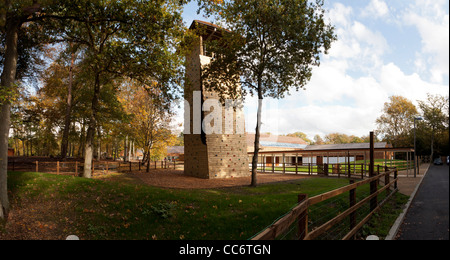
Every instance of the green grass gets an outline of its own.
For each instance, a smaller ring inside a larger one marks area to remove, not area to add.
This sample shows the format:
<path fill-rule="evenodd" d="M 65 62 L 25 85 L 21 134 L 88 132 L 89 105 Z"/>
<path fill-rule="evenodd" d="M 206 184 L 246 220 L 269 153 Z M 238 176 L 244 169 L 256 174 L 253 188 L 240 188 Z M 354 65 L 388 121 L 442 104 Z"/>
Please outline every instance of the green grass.
<path fill-rule="evenodd" d="M 57 239 L 73 234 L 83 239 L 143 239 L 176 240 L 180 239 L 193 240 L 244 240 L 250 238 L 287 212 L 297 203 L 297 194 L 304 193 L 314 196 L 347 185 L 348 181 L 344 179 L 329 179 L 315 178 L 283 183 L 262 185 L 256 188 L 243 187 L 203 190 L 191 190 L 163 189 L 125 182 L 93 180 L 66 176 L 58 176 L 40 173 L 16 173 L 9 173 L 8 181 L 12 211 L 33 207 L 32 219 L 41 223 L 50 223 Z M 0 239 L 7 229 L 0 229 Z M 349 199 L 344 195 L 342 204 Z"/>

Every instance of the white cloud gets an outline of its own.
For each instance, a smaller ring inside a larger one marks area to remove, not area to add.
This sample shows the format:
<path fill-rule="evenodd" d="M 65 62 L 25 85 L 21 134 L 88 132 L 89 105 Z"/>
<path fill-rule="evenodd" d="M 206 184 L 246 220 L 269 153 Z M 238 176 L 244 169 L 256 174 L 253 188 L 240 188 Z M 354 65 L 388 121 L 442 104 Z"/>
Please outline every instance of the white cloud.
<path fill-rule="evenodd" d="M 345 27 L 350 25 L 351 21 L 351 16 L 353 12 L 353 8 L 348 6 L 344 6 L 343 4 L 339 3 L 335 3 L 332 9 L 326 14 L 328 14 L 328 18 L 332 21 L 334 25 L 339 26 L 343 26 Z"/>
<path fill-rule="evenodd" d="M 436 95 L 441 95 L 445 96 L 449 94 L 449 90 L 447 86 L 440 84 L 431 83 L 424 80 L 416 73 L 410 75 L 406 75 L 399 67 L 392 63 L 383 66 L 380 73 L 380 85 L 383 89 L 389 93 L 389 96 L 396 95 L 404 96 L 409 99 L 414 103 L 417 104 L 417 100 L 425 100 L 428 93 Z"/>
<path fill-rule="evenodd" d="M 365 73 L 369 73 L 375 68 L 379 67 L 383 64 L 382 59 L 385 54 L 389 52 L 390 48 L 388 42 L 380 32 L 372 30 L 361 22 L 352 17 L 353 8 L 344 6 L 343 4 L 335 3 L 328 14 L 328 18 L 332 24 L 336 26 L 336 34 L 338 37 L 338 41 L 333 44 L 328 56 L 324 57 L 325 60 L 330 59 L 334 59 L 345 60 L 349 68 L 353 70 L 359 70 Z"/>
<path fill-rule="evenodd" d="M 406 75 L 399 67 L 392 63 L 382 66 L 376 75 L 354 78 L 347 75 L 338 62 L 328 62 L 315 71 L 307 90 L 298 92 L 285 99 L 273 101 L 263 108 L 263 122 L 262 131 L 277 134 L 283 134 L 300 131 L 305 132 L 311 139 L 317 134 L 322 136 L 335 132 L 345 133 L 351 135 L 363 136 L 376 129 L 375 121 L 381 115 L 384 104 L 390 96 L 395 95 L 404 96 L 417 105 L 417 100 L 425 100 L 427 93 L 443 95 L 448 95 L 448 86 L 430 83 L 424 80 L 417 74 Z M 254 132 L 256 125 L 256 100 L 249 100 L 246 105 L 246 121 L 247 131 Z"/>
<path fill-rule="evenodd" d="M 424 100 L 427 93 L 448 95 L 448 87 L 441 84 L 429 83 L 416 73 L 408 75 L 386 55 L 391 51 L 388 41 L 381 32 L 368 27 L 363 21 L 357 21 L 352 15 L 354 9 L 336 2 L 328 15 L 331 23 L 335 25 L 339 40 L 333 44 L 329 54 L 323 58 L 321 67 L 315 69 L 312 78 L 305 91 L 295 93 L 280 102 L 278 106 L 262 109 L 266 113 L 263 117 L 263 131 L 281 134 L 299 131 L 305 132 L 311 138 L 318 134 L 323 136 L 330 133 L 337 132 L 361 136 L 366 135 L 376 128 L 375 120 L 381 115 L 384 104 L 391 95 L 402 95 L 417 104 L 416 100 Z M 248 106 L 247 120 L 247 131 L 254 131 L 256 124 L 256 105 Z M 372 1 L 370 6 L 377 15 L 387 15 L 389 10 L 383 1 Z M 416 60 L 416 65 L 429 68 L 429 59 Z M 439 37 L 433 33 L 431 37 Z M 353 74 L 349 71 L 358 71 Z M 431 53 L 435 48 L 430 48 Z"/>
<path fill-rule="evenodd" d="M 386 17 L 389 13 L 389 9 L 386 3 L 382 0 L 371 0 L 370 4 L 362 11 L 361 15 L 364 17 L 368 17 L 381 18 Z"/>
<path fill-rule="evenodd" d="M 419 71 L 424 70 L 425 65 L 428 69 L 429 77 L 432 82 L 436 83 L 440 83 L 444 82 L 444 77 L 449 75 L 449 15 L 445 11 L 446 1 L 417 1 L 411 5 L 403 15 L 402 19 L 405 25 L 414 26 L 418 31 L 422 40 L 422 48 L 420 53 L 416 54 L 416 67 Z"/>

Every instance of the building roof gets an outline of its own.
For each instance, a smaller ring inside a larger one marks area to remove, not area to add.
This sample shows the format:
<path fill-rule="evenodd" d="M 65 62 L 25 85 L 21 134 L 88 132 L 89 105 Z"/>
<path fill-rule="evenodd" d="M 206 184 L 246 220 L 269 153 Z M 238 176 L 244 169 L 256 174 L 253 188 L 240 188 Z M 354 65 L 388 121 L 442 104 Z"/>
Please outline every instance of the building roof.
<path fill-rule="evenodd" d="M 184 146 L 168 146 L 167 149 L 167 153 L 170 154 L 184 154 Z"/>
<path fill-rule="evenodd" d="M 201 29 L 197 32 L 206 39 L 214 40 L 219 39 L 223 37 L 223 32 L 229 32 L 229 31 L 211 23 L 199 20 L 194 20 L 190 27 L 190 30 L 194 30 Z"/>
<path fill-rule="evenodd" d="M 296 137 L 280 136 L 268 134 L 260 134 L 260 145 L 263 151 L 269 151 L 290 150 L 303 149 L 307 147 L 307 142 L 300 138 Z M 248 151 L 253 151 L 254 147 L 255 138 L 255 134 L 247 134 L 247 141 Z"/>
<path fill-rule="evenodd" d="M 348 144 L 337 144 L 317 145 L 311 145 L 307 146 L 304 150 L 308 151 L 321 150 L 342 150 L 363 149 L 370 149 L 370 144 L 368 143 L 350 143 Z M 389 145 L 385 142 L 374 143 L 374 148 L 378 149 L 379 148 L 389 148 L 393 146 Z"/>

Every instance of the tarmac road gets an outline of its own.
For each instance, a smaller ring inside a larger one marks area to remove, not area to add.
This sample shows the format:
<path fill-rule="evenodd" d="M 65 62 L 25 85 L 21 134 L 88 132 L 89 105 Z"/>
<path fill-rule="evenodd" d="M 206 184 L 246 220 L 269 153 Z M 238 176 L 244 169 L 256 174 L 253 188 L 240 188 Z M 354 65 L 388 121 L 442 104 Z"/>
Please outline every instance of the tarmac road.
<path fill-rule="evenodd" d="M 397 236 L 397 240 L 449 240 L 449 166 L 446 165 L 440 166 L 431 165 L 429 170 L 411 205 L 411 206 L 401 226 L 399 235 Z"/>

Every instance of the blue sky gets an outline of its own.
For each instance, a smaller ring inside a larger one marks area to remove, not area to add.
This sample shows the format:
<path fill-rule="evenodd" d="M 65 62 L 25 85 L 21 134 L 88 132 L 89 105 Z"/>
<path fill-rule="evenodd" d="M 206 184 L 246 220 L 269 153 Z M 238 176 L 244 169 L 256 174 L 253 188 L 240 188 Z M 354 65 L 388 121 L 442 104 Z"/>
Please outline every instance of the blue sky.
<path fill-rule="evenodd" d="M 268 100 L 264 109 L 263 122 L 263 132 L 271 132 L 275 134 L 284 134 L 299 131 L 305 132 L 311 139 L 317 134 L 323 136 L 335 132 L 361 136 L 366 135 L 371 131 L 376 129 L 375 121 L 380 115 L 384 104 L 391 95 L 402 95 L 417 104 L 417 100 L 425 100 L 427 94 L 449 95 L 449 0 L 325 0 L 328 21 L 335 26 L 338 39 L 333 45 L 328 55 L 322 56 L 322 65 L 314 70 L 312 79 L 304 91 L 294 92 L 284 100 Z M 256 100 L 248 99 L 246 103 L 246 130 L 253 133 L 256 125 Z M 213 21 L 196 13 L 197 9 L 196 3 L 192 3 L 185 7 L 184 19 L 188 27 L 194 19 Z"/>

